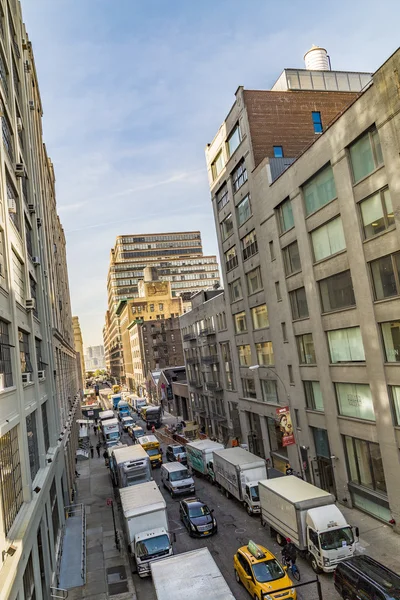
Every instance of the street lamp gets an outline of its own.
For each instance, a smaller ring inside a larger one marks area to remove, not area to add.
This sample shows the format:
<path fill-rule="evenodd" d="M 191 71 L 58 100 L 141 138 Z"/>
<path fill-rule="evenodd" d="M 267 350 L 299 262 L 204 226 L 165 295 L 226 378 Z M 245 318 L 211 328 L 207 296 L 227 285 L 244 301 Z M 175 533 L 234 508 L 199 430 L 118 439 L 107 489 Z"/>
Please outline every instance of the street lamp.
<path fill-rule="evenodd" d="M 290 400 L 290 396 L 287 389 L 285 384 L 276 371 L 274 367 L 266 365 L 261 365 L 265 368 L 272 370 L 273 372 L 276 376 L 283 386 L 285 391 L 286 392 L 288 401 Z M 249 367 L 249 370 L 254 371 L 258 370 L 260 368 L 260 364 L 256 364 Z"/>

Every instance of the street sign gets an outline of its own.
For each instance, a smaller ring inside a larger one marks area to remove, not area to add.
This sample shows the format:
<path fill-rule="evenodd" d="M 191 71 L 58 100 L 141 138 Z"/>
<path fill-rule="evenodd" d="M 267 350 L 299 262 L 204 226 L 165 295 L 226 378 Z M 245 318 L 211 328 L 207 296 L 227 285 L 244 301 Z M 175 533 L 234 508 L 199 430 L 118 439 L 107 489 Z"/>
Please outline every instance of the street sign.
<path fill-rule="evenodd" d="M 107 506 L 112 506 L 113 502 L 112 498 L 107 498 L 106 502 L 107 504 Z"/>

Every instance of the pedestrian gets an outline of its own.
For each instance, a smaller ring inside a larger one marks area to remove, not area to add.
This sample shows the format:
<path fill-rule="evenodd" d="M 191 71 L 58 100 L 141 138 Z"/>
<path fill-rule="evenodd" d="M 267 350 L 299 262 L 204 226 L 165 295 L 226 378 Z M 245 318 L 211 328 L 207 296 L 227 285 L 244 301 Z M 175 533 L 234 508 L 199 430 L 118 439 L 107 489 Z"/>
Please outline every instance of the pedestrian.
<path fill-rule="evenodd" d="M 98 432 L 96 424 L 94 424 L 93 426 L 93 430 L 96 437 Z"/>
<path fill-rule="evenodd" d="M 155 426 L 153 423 L 151 430 L 153 435 L 155 434 Z"/>
<path fill-rule="evenodd" d="M 293 475 L 293 470 L 290 465 L 291 464 L 286 464 L 286 468 L 285 469 L 286 475 Z"/>
<path fill-rule="evenodd" d="M 109 465 L 109 456 L 106 448 L 103 453 L 103 457 L 105 461 L 105 466 L 108 467 Z"/>
<path fill-rule="evenodd" d="M 96 446 L 96 447 L 98 458 L 100 458 L 100 453 L 101 445 L 99 441 Z"/>
<path fill-rule="evenodd" d="M 90 450 L 91 458 L 95 457 L 94 456 L 94 448 L 92 444 L 90 446 Z"/>

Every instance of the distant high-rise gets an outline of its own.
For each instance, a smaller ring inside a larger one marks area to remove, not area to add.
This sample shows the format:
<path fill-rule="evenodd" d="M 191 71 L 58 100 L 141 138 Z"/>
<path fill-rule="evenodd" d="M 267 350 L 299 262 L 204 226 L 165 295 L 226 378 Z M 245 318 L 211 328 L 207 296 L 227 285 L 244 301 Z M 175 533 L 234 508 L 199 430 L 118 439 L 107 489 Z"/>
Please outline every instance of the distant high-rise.
<path fill-rule="evenodd" d="M 108 296 L 108 309 L 106 317 L 106 324 L 103 330 L 106 364 L 112 375 L 120 379 L 124 379 L 122 342 L 118 316 L 115 311 L 120 301 L 138 297 L 138 282 L 143 279 L 144 267 L 156 267 L 160 281 L 171 281 L 172 296 L 182 296 L 184 312 L 190 305 L 190 296 L 194 293 L 220 283 L 219 271 L 216 256 L 204 256 L 202 246 L 200 231 L 127 235 L 118 236 L 115 245 L 111 250 L 110 263 L 107 280 Z"/>
<path fill-rule="evenodd" d="M 105 360 L 104 345 L 99 345 L 97 346 L 91 346 L 87 347 L 85 355 L 85 362 L 87 371 L 94 371 L 98 369 L 105 369 Z"/>

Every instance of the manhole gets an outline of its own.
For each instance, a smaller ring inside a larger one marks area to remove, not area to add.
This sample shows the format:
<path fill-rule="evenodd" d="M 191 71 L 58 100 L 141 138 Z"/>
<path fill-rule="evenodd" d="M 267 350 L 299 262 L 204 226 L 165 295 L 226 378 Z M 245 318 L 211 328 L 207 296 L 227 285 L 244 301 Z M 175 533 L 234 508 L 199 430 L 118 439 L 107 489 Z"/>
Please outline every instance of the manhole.
<path fill-rule="evenodd" d="M 108 592 L 110 596 L 115 595 L 127 592 L 129 591 L 128 584 L 127 580 L 122 582 L 110 584 L 108 586 Z"/>
<path fill-rule="evenodd" d="M 243 528 L 238 528 L 240 529 L 236 529 L 235 532 L 235 533 L 240 534 L 244 533 L 247 530 Z"/>

